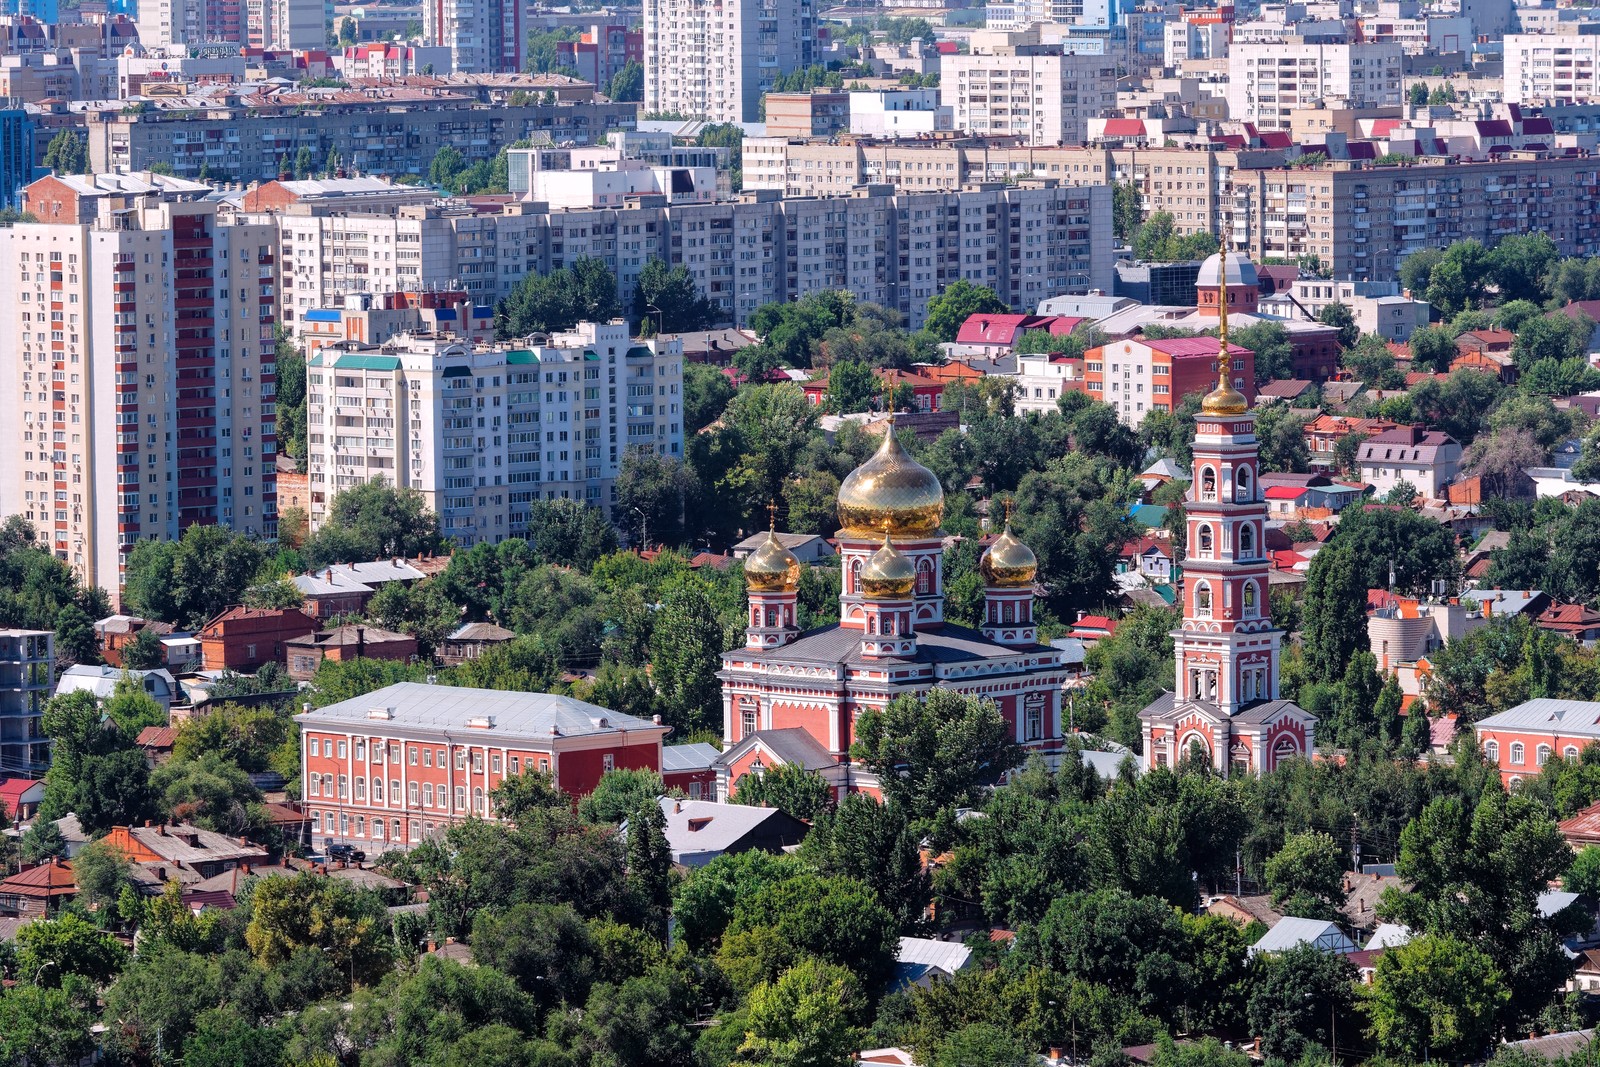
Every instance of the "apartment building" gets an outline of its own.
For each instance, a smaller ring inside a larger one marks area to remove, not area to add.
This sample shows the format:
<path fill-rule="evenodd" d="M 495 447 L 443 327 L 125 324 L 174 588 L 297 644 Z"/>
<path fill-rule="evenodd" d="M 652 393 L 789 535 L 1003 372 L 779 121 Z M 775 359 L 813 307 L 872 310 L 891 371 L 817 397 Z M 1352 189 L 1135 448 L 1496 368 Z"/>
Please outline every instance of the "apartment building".
<path fill-rule="evenodd" d="M 525 67 L 528 9 L 527 0 L 426 0 L 422 5 L 424 41 L 449 49 L 453 71 L 467 73 L 519 72 Z"/>
<path fill-rule="evenodd" d="M 21 108 L 0 108 L 0 209 L 12 209 L 17 206 L 20 191 L 33 178 L 33 125 L 27 113 Z"/>
<path fill-rule="evenodd" d="M 821 61 L 816 14 L 812 0 L 730 0 L 726 3 L 712 3 L 707 0 L 644 0 L 644 111 L 703 118 L 713 122 L 760 122 L 761 99 L 779 77 Z"/>
<path fill-rule="evenodd" d="M 1061 44 L 1039 44 L 1036 32 L 1004 35 L 1018 43 L 994 44 L 986 51 L 942 56 L 940 76 L 940 103 L 952 109 L 955 129 L 978 135 L 1019 136 L 1028 145 L 1083 144 L 1088 138 L 1088 120 L 1112 114 L 1116 106 L 1117 63 L 1108 55 L 1063 53 Z"/>
<path fill-rule="evenodd" d="M 1232 177 L 1231 247 L 1253 258 L 1316 256 L 1337 278 L 1391 278 L 1411 252 L 1474 237 L 1490 247 L 1509 234 L 1546 232 L 1565 255 L 1594 255 L 1600 248 L 1600 159 L 1590 155 L 1558 156 L 1542 152 L 1513 151 L 1489 161 L 1420 160 L 1413 164 L 1378 167 L 1339 161 L 1300 169 L 1235 171 Z"/>
<path fill-rule="evenodd" d="M 594 101 L 513 103 L 467 85 L 452 85 L 449 89 L 399 87 L 259 95 L 151 100 L 140 110 L 96 110 L 82 116 L 92 169 L 97 173 L 145 169 L 163 163 L 178 177 L 198 179 L 203 171 L 211 180 L 266 181 L 278 176 L 282 163 L 306 149 L 319 166 L 334 155 L 347 170 L 364 174 L 425 175 L 435 152 L 448 145 L 457 149 L 468 163 L 492 158 L 504 145 L 527 138 L 595 144 L 609 131 L 633 124 L 637 105 Z"/>
<path fill-rule="evenodd" d="M 887 184 L 902 192 L 957 190 L 977 182 L 1013 182 L 1027 178 L 1052 179 L 1064 184 L 1091 185 L 1131 182 L 1138 186 L 1145 213 L 1171 213 L 1177 233 L 1220 232 L 1231 211 L 1233 174 L 1240 169 L 1283 166 L 1282 151 L 1235 149 L 1214 145 L 1183 147 L 1029 146 L 993 139 L 897 140 L 860 137 L 827 142 L 773 138 L 746 138 L 743 157 L 745 189 L 774 189 L 789 197 L 838 195 L 868 184 Z"/>
<path fill-rule="evenodd" d="M 500 214 L 483 214 L 459 204 L 402 207 L 391 214 L 314 215 L 296 205 L 277 217 L 282 237 L 281 313 L 288 326 L 310 309 L 338 307 L 346 293 L 461 288 L 479 303 L 493 303 L 530 272 L 547 273 L 585 257 L 599 258 L 616 276 L 623 305 L 631 302 L 639 274 L 651 257 L 687 269 L 702 293 L 722 306 L 728 318 L 742 324 L 760 305 L 826 289 L 841 289 L 900 311 L 915 328 L 925 319 L 927 300 L 959 277 L 991 287 L 1019 311 L 1059 293 L 1111 288 L 1109 186 L 1076 186 L 1049 181 L 1025 181 L 1012 185 L 990 184 L 957 191 L 899 194 L 880 184 L 839 196 L 788 199 L 771 192 L 746 193 L 737 200 L 679 204 L 648 196 L 616 208 L 549 211 L 528 203 L 509 203 Z"/>
<path fill-rule="evenodd" d="M 220 218 L 207 186 L 149 173 L 44 178 L 25 189 L 22 206 L 40 220 L 0 230 L 0 394 L 6 463 L 0 466 L 0 513 L 31 519 L 44 542 L 88 584 L 118 590 L 124 554 L 141 538 L 173 538 L 193 523 L 219 523 L 258 537 L 275 537 L 275 227 Z"/>
<path fill-rule="evenodd" d="M 20 629 L 0 629 L 0 765 L 10 777 L 42 774 L 49 764 L 49 742 L 42 728 L 43 709 L 52 692 L 55 665 L 52 632 Z"/>
<path fill-rule="evenodd" d="M 1562 22 L 1550 33 L 1508 33 L 1503 40 L 1504 60 L 1502 99 L 1511 104 L 1572 105 L 1590 104 L 1600 97 L 1600 34 L 1593 23 L 1574 23 Z"/>
<path fill-rule="evenodd" d="M 487 343 L 495 339 L 494 307 L 476 303 L 463 291 L 432 290 L 424 292 L 395 291 L 378 293 L 369 292 L 345 294 L 343 306 L 308 310 L 293 320 L 293 337 L 297 346 L 308 356 L 329 345 L 347 341 L 379 346 L 401 334 L 452 333 L 473 343 Z"/>
<path fill-rule="evenodd" d="M 1230 118 L 1268 128 L 1288 128 L 1292 111 L 1320 101 L 1343 100 L 1359 107 L 1402 104 L 1402 49 L 1400 44 L 1334 41 L 1286 32 L 1273 39 L 1242 42 L 1236 39 L 1229 49 L 1227 97 Z"/>
<path fill-rule="evenodd" d="M 1124 339 L 1088 350 L 1083 357 L 1083 392 L 1114 407 L 1123 423 L 1136 429 L 1151 411 L 1173 412 L 1187 393 L 1209 391 L 1217 381 L 1220 344 L 1218 338 L 1201 336 L 1155 340 Z M 1256 391 L 1253 352 L 1231 343 L 1227 348 L 1231 362 L 1230 379 L 1234 387 L 1253 403 Z"/>
<path fill-rule="evenodd" d="M 536 499 L 572 499 L 608 509 L 615 501 L 615 480 L 627 449 L 682 457 L 682 349 L 680 340 L 632 340 L 627 323 L 584 323 L 539 345 L 475 344 L 453 334 L 402 335 L 379 347 L 345 343 L 325 347 L 308 360 L 307 391 L 310 521 L 317 528 L 338 492 L 377 478 L 418 490 L 439 518 L 442 533 L 464 547 L 526 535 L 529 503 Z"/>

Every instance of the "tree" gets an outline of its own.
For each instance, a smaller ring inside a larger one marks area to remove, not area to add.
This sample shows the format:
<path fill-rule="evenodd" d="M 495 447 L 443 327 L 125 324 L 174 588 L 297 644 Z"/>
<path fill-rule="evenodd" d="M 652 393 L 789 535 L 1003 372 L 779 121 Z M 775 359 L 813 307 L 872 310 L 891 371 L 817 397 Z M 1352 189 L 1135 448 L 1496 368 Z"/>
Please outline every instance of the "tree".
<path fill-rule="evenodd" d="M 868 410 L 877 401 L 885 400 L 883 384 L 868 364 L 847 360 L 835 362 L 829 369 L 826 402 L 829 414 L 850 414 Z"/>
<path fill-rule="evenodd" d="M 101 660 L 99 646 L 92 619 L 75 603 L 68 603 L 62 607 L 57 615 L 55 625 L 55 650 L 58 661 L 68 664 L 95 664 Z"/>
<path fill-rule="evenodd" d="M 832 789 L 821 777 L 796 764 L 780 763 L 759 774 L 750 774 L 741 778 L 736 785 L 733 802 L 746 805 L 777 808 L 801 820 L 811 821 L 832 807 Z"/>
<path fill-rule="evenodd" d="M 1324 324 L 1336 327 L 1339 331 L 1338 342 L 1341 348 L 1346 349 L 1351 348 L 1361 338 L 1361 331 L 1355 320 L 1354 314 L 1350 307 L 1340 302 L 1335 302 L 1324 307 L 1318 315 L 1318 320 Z"/>
<path fill-rule="evenodd" d="M 884 796 L 891 802 L 903 804 L 914 819 L 930 816 L 942 808 L 973 804 L 982 790 L 1021 762 L 1020 752 L 1011 736 L 1011 729 L 993 702 L 943 689 L 929 690 L 924 701 L 915 695 L 898 696 L 881 711 L 862 711 L 856 722 L 856 741 L 850 752 L 879 777 Z"/>
<path fill-rule="evenodd" d="M 1584 316 L 1570 317 L 1564 314 L 1549 314 L 1532 318 L 1522 324 L 1513 343 L 1512 354 L 1518 368 L 1526 372 L 1540 361 L 1548 359 L 1559 363 L 1571 359 L 1584 359 L 1594 324 Z"/>
<path fill-rule="evenodd" d="M 102 710 L 123 735 L 135 738 L 147 726 L 165 726 L 168 722 L 168 714 L 161 704 L 148 694 L 136 678 L 126 675 L 115 682 L 113 694 L 105 703 Z"/>
<path fill-rule="evenodd" d="M 72 860 L 74 882 L 78 891 L 77 901 L 87 906 L 108 909 L 114 907 L 122 897 L 124 890 L 132 887 L 131 863 L 123 852 L 103 838 L 84 845 Z"/>
<path fill-rule="evenodd" d="M 77 132 L 68 128 L 63 128 L 49 140 L 42 162 L 43 166 L 59 177 L 90 173 L 90 161 L 86 145 Z"/>
<path fill-rule="evenodd" d="M 575 909 L 566 904 L 522 903 L 503 909 L 486 909 L 475 916 L 471 939 L 475 963 L 492 967 L 512 977 L 540 1008 L 548 1010 L 564 1000 L 576 1004 L 586 1000 L 595 977 L 595 942 L 589 927 Z"/>
<path fill-rule="evenodd" d="M 1357 972 L 1348 959 L 1307 943 L 1265 958 L 1248 1003 L 1247 1018 L 1250 1031 L 1262 1037 L 1262 1052 L 1287 1062 L 1299 1062 L 1315 1046 L 1332 1050 L 1340 1016 L 1346 1017 L 1345 1033 L 1354 1038 L 1359 1028 L 1350 1017 Z"/>
<path fill-rule="evenodd" d="M 721 318 L 722 308 L 700 294 L 686 266 L 680 264 L 670 268 L 659 258 L 651 257 L 640 271 L 636 284 L 632 316 L 643 325 L 647 324 L 661 332 L 675 333 L 703 329 Z"/>
<path fill-rule="evenodd" d="M 644 77 L 642 64 L 635 60 L 629 60 L 612 77 L 606 90 L 606 95 L 615 102 L 638 102 L 643 101 Z"/>
<path fill-rule="evenodd" d="M 1115 240 L 1122 243 L 1129 243 L 1143 222 L 1142 196 L 1137 184 L 1131 181 L 1116 183 L 1113 187 L 1113 227 Z"/>
<path fill-rule="evenodd" d="M 94 1052 L 95 1040 L 90 1031 L 95 1019 L 68 990 L 21 982 L 0 997 L 0 1061 L 37 1067 L 74 1067 Z"/>
<path fill-rule="evenodd" d="M 140 629 L 128 643 L 124 644 L 120 651 L 123 666 L 129 670 L 151 670 L 165 667 L 167 663 L 166 651 L 158 634 L 152 628 L 146 627 Z"/>
<path fill-rule="evenodd" d="M 864 999 L 857 978 L 844 968 L 812 958 L 799 961 L 775 982 L 763 983 L 751 992 L 746 1037 L 738 1052 L 737 1067 L 850 1067 L 865 1035 L 856 1022 L 864 1011 Z"/>
<path fill-rule="evenodd" d="M 1446 372 L 1459 353 L 1454 337 L 1448 328 L 1429 326 L 1414 331 L 1408 342 L 1414 366 L 1418 371 Z"/>
<path fill-rule="evenodd" d="M 697 433 L 721 416 L 736 391 L 727 375 L 717 368 L 706 364 L 686 362 L 683 368 L 683 429 L 686 438 Z"/>
<path fill-rule="evenodd" d="M 522 338 L 534 333 L 547 333 L 569 329 L 581 321 L 606 322 L 618 316 L 621 311 L 616 279 L 601 259 L 585 257 L 547 274 L 528 273 L 496 307 L 496 334 L 502 339 Z"/>
<path fill-rule="evenodd" d="M 1315 554 L 1308 572 L 1302 627 L 1302 645 L 1309 674 L 1313 680 L 1330 683 L 1341 676 L 1355 650 L 1366 643 L 1366 586 L 1358 572 L 1353 551 L 1338 541 Z"/>
<path fill-rule="evenodd" d="M 849 794 L 836 808 L 826 807 L 819 812 L 800 849 L 802 857 L 824 873 L 854 878 L 871 888 L 879 902 L 893 914 L 902 932 L 917 932 L 924 924 L 932 886 L 922 861 L 922 839 L 902 806 L 881 802 L 864 794 Z"/>
<path fill-rule="evenodd" d="M 1311 459 L 1304 432 L 1308 419 L 1293 413 L 1286 403 L 1264 404 L 1257 408 L 1256 434 L 1259 444 L 1259 456 L 1262 471 L 1303 473 L 1309 470 Z"/>
<path fill-rule="evenodd" d="M 1371 1022 L 1371 1032 L 1382 1051 L 1401 1060 L 1478 1058 L 1486 1048 L 1496 1028 L 1496 1018 L 1511 996 L 1492 957 L 1457 938 L 1439 935 L 1425 935 L 1388 950 L 1378 957 L 1373 983 L 1364 993 L 1363 1002 Z"/>
<path fill-rule="evenodd" d="M 687 514 L 697 496 L 699 486 L 692 472 L 678 458 L 658 455 L 652 451 L 630 449 L 625 453 L 616 481 L 616 503 L 612 509 L 615 522 L 627 530 L 630 543 L 647 548 L 644 539 L 648 533 L 658 545 L 676 545 L 685 543 Z"/>
<path fill-rule="evenodd" d="M 34 976 L 34 984 L 49 987 L 62 986 L 69 975 L 81 976 L 98 988 L 107 985 L 125 965 L 128 953 L 114 936 L 96 928 L 79 915 L 69 912 L 53 920 L 38 920 L 25 924 L 16 934 L 18 948 L 17 965 L 21 973 Z"/>
<path fill-rule="evenodd" d="M 1121 890 L 1109 889 L 1074 893 L 1055 899 L 1039 923 L 1019 929 L 1012 949 L 1019 961 L 1075 980 L 1105 985 L 1116 995 L 1134 998 L 1142 1009 L 1170 1019 L 1189 994 L 1190 972 L 1186 965 L 1187 943 L 1179 912 L 1157 897 L 1136 897 Z"/>
<path fill-rule="evenodd" d="M 665 837 L 666 816 L 656 796 L 641 800 L 628 815 L 626 825 L 626 882 L 639 916 L 637 924 L 659 941 L 665 941 L 671 901 L 672 850 Z"/>
<path fill-rule="evenodd" d="M 76 812 L 85 831 L 91 833 L 118 825 L 134 825 L 155 812 L 144 755 L 133 747 L 132 738 L 121 732 L 111 720 L 104 719 L 92 695 L 82 691 L 51 699 L 45 706 L 43 720 L 44 733 L 53 741 L 53 759 L 45 778 L 45 793 L 40 809 L 41 820 L 54 820 Z"/>
<path fill-rule="evenodd" d="M 876 900 L 869 888 L 852 879 L 802 873 L 763 885 L 735 908 L 717 958 L 736 988 L 749 989 L 778 978 L 783 971 L 809 956 L 849 969 L 865 988 L 877 988 L 891 975 L 898 945 L 898 929 L 892 915 Z"/>
<path fill-rule="evenodd" d="M 989 288 L 975 285 L 963 278 L 958 279 L 928 301 L 927 312 L 924 328 L 940 341 L 953 343 L 962 324 L 973 314 L 1005 314 L 1012 310 Z"/>
<path fill-rule="evenodd" d="M 171 760 L 156 769 L 151 778 L 151 785 L 166 808 L 180 821 L 191 822 L 204 828 L 239 837 L 265 825 L 257 806 L 263 801 L 262 795 L 239 765 L 213 751 L 189 760 Z"/>
<path fill-rule="evenodd" d="M 1038 1061 L 1035 1053 L 1020 1036 L 1009 1030 L 987 1023 L 972 1023 L 956 1031 L 934 1056 L 933 1067 L 1030 1067 Z"/>
<path fill-rule="evenodd" d="M 1257 384 L 1294 377 L 1295 371 L 1293 345 L 1286 328 L 1280 323 L 1268 320 L 1263 320 L 1231 331 L 1230 343 L 1250 349 L 1254 354 L 1254 371 Z"/>
<path fill-rule="evenodd" d="M 590 823 L 615 825 L 628 818 L 644 804 L 652 803 L 667 792 L 659 773 L 645 769 L 618 769 L 604 773 L 591 793 L 578 802 L 579 815 Z"/>
<path fill-rule="evenodd" d="M 539 559 L 552 565 L 589 569 L 603 556 L 618 548 L 617 530 L 601 509 L 576 500 L 562 499 L 531 502 L 529 509 L 527 538 Z"/>
<path fill-rule="evenodd" d="M 1560 258 L 1559 250 L 1550 236 L 1542 232 L 1504 236 L 1489 253 L 1489 263 L 1502 305 L 1517 301 L 1541 304 L 1547 299 L 1546 280 Z"/>
<path fill-rule="evenodd" d="M 1283 846 L 1266 864 L 1264 874 L 1275 905 L 1289 914 L 1303 917 L 1330 918 L 1345 898 L 1343 879 L 1347 856 L 1329 834 L 1309 831 L 1289 836 Z"/>
<path fill-rule="evenodd" d="M 1563 881 L 1563 889 L 1587 896 L 1594 900 L 1600 900 L 1600 847 L 1587 845 L 1578 851 Z"/>
<path fill-rule="evenodd" d="M 382 900 L 374 893 L 352 889 L 344 882 L 303 873 L 297 877 L 271 877 L 257 882 L 251 895 L 251 916 L 243 938 L 258 963 L 269 968 L 283 964 L 299 949 L 308 946 L 326 953 L 341 975 L 348 975 L 352 984 L 373 981 L 388 968 L 387 919 Z"/>
<path fill-rule="evenodd" d="M 147 618 L 175 622 L 189 629 L 197 629 L 228 607 L 240 602 L 247 588 L 253 584 L 266 558 L 261 545 L 220 525 L 195 524 L 186 528 L 177 542 L 140 541 L 130 553 L 126 567 L 124 596 L 131 607 Z"/>
<path fill-rule="evenodd" d="M 380 478 L 347 488 L 334 496 L 328 518 L 301 550 L 306 562 L 313 570 L 332 563 L 368 561 L 393 557 L 412 557 L 441 551 L 446 545 L 439 533 L 437 516 L 428 510 L 422 492 L 408 487 L 397 487 Z"/>
<path fill-rule="evenodd" d="M 466 168 L 467 164 L 460 151 L 453 146 L 447 144 L 437 150 L 429 164 L 428 173 L 428 181 L 432 185 L 452 192 L 456 191 L 456 179 Z"/>
<path fill-rule="evenodd" d="M 716 675 L 724 646 L 722 630 L 707 594 L 697 586 L 684 583 L 667 594 L 656 614 L 651 641 L 653 671 L 662 702 L 665 720 L 682 732 L 710 728 L 721 719 L 721 684 Z"/>

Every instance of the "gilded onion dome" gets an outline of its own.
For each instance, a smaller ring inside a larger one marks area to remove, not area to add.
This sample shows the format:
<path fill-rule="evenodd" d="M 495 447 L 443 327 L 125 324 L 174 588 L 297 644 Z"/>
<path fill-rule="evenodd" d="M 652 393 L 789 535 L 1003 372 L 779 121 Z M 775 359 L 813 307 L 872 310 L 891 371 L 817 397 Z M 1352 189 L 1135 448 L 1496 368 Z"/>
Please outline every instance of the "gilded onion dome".
<path fill-rule="evenodd" d="M 902 538 L 921 538 L 936 535 L 941 525 L 944 508 L 944 493 L 938 478 L 908 454 L 897 439 L 892 417 L 880 447 L 874 455 L 848 475 L 838 492 L 837 511 L 843 534 L 860 537 L 869 536 L 886 529 L 891 536 Z"/>
<path fill-rule="evenodd" d="M 987 585 L 994 587 L 1030 587 L 1036 578 L 1038 565 L 1036 557 L 1032 550 L 1012 533 L 1008 523 L 1002 534 L 985 551 L 979 562 L 979 569 Z"/>
<path fill-rule="evenodd" d="M 1249 405 L 1246 397 L 1226 381 L 1226 369 L 1220 376 L 1219 385 L 1202 399 L 1201 412 L 1207 415 L 1230 416 L 1243 415 L 1248 409 Z"/>
<path fill-rule="evenodd" d="M 773 530 L 769 530 L 767 538 L 745 561 L 744 574 L 748 590 L 755 592 L 793 592 L 797 590 L 801 574 L 801 562 L 796 555 L 779 541 Z"/>
<path fill-rule="evenodd" d="M 883 544 L 869 559 L 861 573 L 860 579 L 862 592 L 869 598 L 901 599 L 911 596 L 917 576 L 914 562 L 893 546 L 890 533 L 886 531 Z"/>

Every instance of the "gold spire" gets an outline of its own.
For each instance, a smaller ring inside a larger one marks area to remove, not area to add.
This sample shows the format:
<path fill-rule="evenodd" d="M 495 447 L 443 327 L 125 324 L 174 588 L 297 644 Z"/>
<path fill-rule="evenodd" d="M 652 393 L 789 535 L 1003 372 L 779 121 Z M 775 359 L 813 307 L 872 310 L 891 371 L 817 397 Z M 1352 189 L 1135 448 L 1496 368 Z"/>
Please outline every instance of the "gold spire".
<path fill-rule="evenodd" d="M 1233 387 L 1230 381 L 1231 357 L 1228 338 L 1228 251 L 1224 248 L 1219 252 L 1220 262 L 1218 285 L 1218 307 L 1219 311 L 1218 340 L 1218 383 L 1216 388 L 1202 400 L 1202 414 L 1215 415 L 1236 415 L 1245 413 L 1248 409 L 1248 400 Z"/>

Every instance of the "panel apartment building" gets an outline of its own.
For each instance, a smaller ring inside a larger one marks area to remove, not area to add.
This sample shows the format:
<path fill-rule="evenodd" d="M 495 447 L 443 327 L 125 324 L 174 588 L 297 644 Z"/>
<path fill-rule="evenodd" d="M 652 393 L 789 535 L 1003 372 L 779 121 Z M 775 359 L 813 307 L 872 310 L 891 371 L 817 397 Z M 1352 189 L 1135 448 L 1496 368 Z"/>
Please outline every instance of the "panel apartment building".
<path fill-rule="evenodd" d="M 952 108 L 955 128 L 977 135 L 1020 136 L 1027 144 L 1082 144 L 1088 139 L 1088 120 L 1116 113 L 1118 80 L 1116 57 L 1100 54 L 1063 53 L 1061 44 L 1040 44 L 1036 32 L 996 36 L 1016 38 L 1019 43 L 993 44 L 982 51 L 942 56 L 940 68 L 940 104 Z"/>
<path fill-rule="evenodd" d="M 1286 32 L 1272 40 L 1236 41 L 1229 48 L 1227 97 L 1230 118 L 1268 128 L 1289 127 L 1292 112 L 1320 101 L 1345 100 L 1358 107 L 1400 105 L 1402 101 L 1403 48 L 1395 42 L 1362 42 L 1308 37 Z"/>
<path fill-rule="evenodd" d="M 644 110 L 735 123 L 760 121 L 761 99 L 778 77 L 821 61 L 814 4 L 808 0 L 645 0 L 643 11 L 644 35 Z"/>
<path fill-rule="evenodd" d="M 615 481 L 627 449 L 647 451 L 682 458 L 682 341 L 632 339 L 625 321 L 581 324 L 538 345 L 475 345 L 454 335 L 402 335 L 381 346 L 342 344 L 325 347 L 308 361 L 307 392 L 310 518 L 314 529 L 325 519 L 334 495 L 377 478 L 417 489 L 440 518 L 441 533 L 465 547 L 525 535 L 531 500 L 575 499 L 607 509 L 615 502 Z"/>
<path fill-rule="evenodd" d="M 41 220 L 0 229 L 0 400 L 0 452 L 0 515 L 22 515 L 85 583 L 117 591 L 124 555 L 139 538 L 175 538 L 188 524 L 217 522 L 256 536 L 275 537 L 275 228 L 220 219 L 209 187 L 158 174 L 45 177 L 23 191 L 24 208 Z"/>
<path fill-rule="evenodd" d="M 1600 251 L 1600 158 L 1552 156 L 1539 152 L 1513 152 L 1493 161 L 1474 162 L 1427 159 L 1408 165 L 1374 167 L 1335 162 L 1311 168 L 1235 172 L 1230 246 L 1255 258 L 1315 255 L 1339 278 L 1390 278 L 1410 253 L 1473 237 L 1491 247 L 1509 234 L 1547 233 L 1564 255 L 1593 255 Z"/>
<path fill-rule="evenodd" d="M 188 99 L 148 101 L 143 111 L 92 111 L 83 118 L 90 161 L 94 173 L 147 170 L 156 163 L 168 164 L 179 178 L 199 179 L 203 171 L 210 180 L 265 181 L 273 179 L 306 148 L 319 168 L 335 152 L 344 169 L 365 174 L 425 175 L 436 151 L 447 145 L 456 147 L 468 164 L 493 157 L 502 146 L 527 137 L 590 144 L 603 141 L 608 131 L 633 125 L 637 105 L 596 100 L 548 103 L 479 99 L 468 86 L 436 89 L 396 87 L 370 90 L 347 90 L 223 98 L 213 103 Z"/>
<path fill-rule="evenodd" d="M 1030 310 L 1045 296 L 1111 286 L 1110 187 L 1027 181 L 1010 185 L 995 183 L 950 192 L 898 193 L 880 184 L 843 195 L 789 200 L 767 190 L 713 203 L 672 205 L 660 197 L 642 197 L 624 207 L 549 211 L 536 204 L 512 203 L 496 216 L 446 202 L 364 215 L 351 203 L 344 214 L 316 214 L 294 205 L 276 218 L 281 232 L 281 315 L 290 327 L 309 310 L 339 306 L 347 293 L 462 288 L 480 303 L 493 303 L 530 272 L 548 273 L 584 257 L 600 258 L 617 277 L 623 305 L 630 303 L 639 274 L 651 257 L 686 267 L 703 294 L 722 305 L 730 319 L 743 323 L 760 305 L 826 289 L 849 289 L 858 297 L 899 310 L 915 328 L 925 319 L 927 300 L 959 277 L 988 286 L 1018 310 Z"/>

